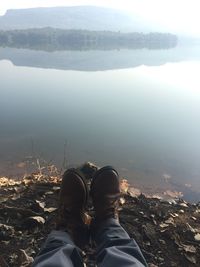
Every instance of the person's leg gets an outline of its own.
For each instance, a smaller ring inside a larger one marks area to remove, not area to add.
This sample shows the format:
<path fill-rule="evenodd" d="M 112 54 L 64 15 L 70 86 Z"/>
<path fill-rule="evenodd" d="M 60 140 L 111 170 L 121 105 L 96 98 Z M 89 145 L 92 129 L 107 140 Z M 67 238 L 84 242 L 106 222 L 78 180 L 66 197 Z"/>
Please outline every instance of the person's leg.
<path fill-rule="evenodd" d="M 143 256 L 141 251 L 136 243 L 134 239 L 131 239 L 125 230 L 120 226 L 118 218 L 118 206 L 120 193 L 118 173 L 111 167 L 108 166 L 101 169 L 96 173 L 92 182 L 91 187 L 91 194 L 93 201 L 95 212 L 95 219 L 92 226 L 92 234 L 93 238 L 96 243 L 97 247 L 97 265 L 100 267 L 105 267 L 109 266 L 119 267 L 123 266 L 124 267 L 141 267 L 148 266 Z"/>
<path fill-rule="evenodd" d="M 84 266 L 81 256 L 81 251 L 78 247 L 83 247 L 85 243 L 87 236 L 87 228 L 84 222 L 84 213 L 88 195 L 87 186 L 85 182 L 83 177 L 74 169 L 69 169 L 64 173 L 61 186 L 57 219 L 56 224 L 56 231 L 52 231 L 45 243 L 43 247 L 35 259 L 32 267 L 69 267 L 73 266 L 77 267 Z"/>
<path fill-rule="evenodd" d="M 45 243 L 41 249 L 41 250 L 35 259 L 33 264 L 32 267 L 73 267 L 71 266 L 83 267 L 83 263 L 81 255 L 81 250 L 75 246 L 75 245 L 71 239 L 70 235 L 66 232 L 62 231 L 57 231 L 55 230 L 50 233 Z"/>
<path fill-rule="evenodd" d="M 147 266 L 146 262 L 144 258 L 140 249 L 134 239 L 131 239 L 125 230 L 121 226 L 117 220 L 112 218 L 106 220 L 99 225 L 95 232 L 94 239 L 97 245 L 97 265 L 100 267 L 112 266 L 116 267 L 120 266 L 127 267 L 134 267 L 132 266 L 142 267 Z"/>

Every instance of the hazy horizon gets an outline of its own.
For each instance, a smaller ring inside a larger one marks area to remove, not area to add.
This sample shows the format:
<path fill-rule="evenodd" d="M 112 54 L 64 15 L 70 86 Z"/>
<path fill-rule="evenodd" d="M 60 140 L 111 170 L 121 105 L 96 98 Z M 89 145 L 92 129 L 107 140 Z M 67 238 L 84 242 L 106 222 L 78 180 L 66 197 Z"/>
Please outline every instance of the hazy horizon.
<path fill-rule="evenodd" d="M 167 31 L 178 34 L 192 36 L 196 37 L 200 37 L 200 31 L 198 27 L 197 27 L 200 23 L 200 18 L 198 12 L 200 6 L 200 2 L 197 0 L 187 0 L 183 1 L 177 0 L 172 1 L 172 0 L 165 1 L 153 0 L 132 0 L 116 1 L 110 0 L 109 3 L 107 1 L 103 0 L 101 2 L 96 0 L 66 0 L 25 0 L 21 0 L 17 1 L 9 0 L 4 3 L 1 3 L 0 12 L 1 16 L 5 15 L 6 11 L 12 9 L 22 9 L 44 7 L 56 7 L 79 6 L 93 6 L 118 9 L 131 14 L 135 17 L 140 17 L 147 21 L 148 24 L 156 25 L 161 28 L 159 30 Z"/>

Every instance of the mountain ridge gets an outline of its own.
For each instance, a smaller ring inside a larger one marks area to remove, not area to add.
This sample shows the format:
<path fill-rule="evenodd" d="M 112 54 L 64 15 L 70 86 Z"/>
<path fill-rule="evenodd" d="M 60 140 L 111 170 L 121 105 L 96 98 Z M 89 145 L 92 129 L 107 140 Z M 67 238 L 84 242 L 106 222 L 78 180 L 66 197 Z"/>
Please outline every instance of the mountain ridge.
<path fill-rule="evenodd" d="M 132 15 L 128 12 L 115 9 L 111 8 L 91 6 L 89 5 L 87 6 L 56 7 L 45 7 L 22 9 L 8 9 L 4 16 L 0 16 L 0 30 L 22 29 L 50 27 L 65 29 L 75 29 L 98 30 L 106 30 L 128 32 L 134 32 L 132 31 L 143 32 L 158 31 L 161 29 L 154 25 L 150 27 L 148 22 L 136 15 Z"/>

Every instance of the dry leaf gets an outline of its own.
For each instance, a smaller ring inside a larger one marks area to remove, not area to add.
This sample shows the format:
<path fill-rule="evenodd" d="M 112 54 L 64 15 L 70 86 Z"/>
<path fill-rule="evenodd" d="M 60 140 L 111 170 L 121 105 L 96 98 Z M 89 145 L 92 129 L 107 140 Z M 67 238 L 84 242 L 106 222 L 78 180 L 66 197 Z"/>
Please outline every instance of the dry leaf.
<path fill-rule="evenodd" d="M 162 228 L 165 228 L 169 226 L 169 225 L 165 223 L 161 223 L 159 226 Z"/>
<path fill-rule="evenodd" d="M 20 249 L 18 257 L 20 262 L 20 266 L 23 267 L 27 267 L 31 265 L 29 264 L 32 264 L 34 260 L 33 259 L 32 257 L 28 256 L 26 252 L 24 251 L 26 250 Z"/>
<path fill-rule="evenodd" d="M 92 220 L 92 217 L 86 213 L 84 213 L 84 222 L 86 225 L 90 225 Z"/>
<path fill-rule="evenodd" d="M 119 201 L 121 205 L 124 205 L 125 204 L 125 200 L 122 196 Z"/>
<path fill-rule="evenodd" d="M 196 262 L 196 256 L 194 255 L 184 254 L 184 255 L 187 259 L 189 261 L 194 264 L 196 264 L 197 260 Z"/>
<path fill-rule="evenodd" d="M 141 191 L 139 189 L 132 187 L 130 188 L 129 188 L 128 192 L 130 196 L 135 197 L 136 197 L 140 195 L 141 195 Z"/>
<path fill-rule="evenodd" d="M 120 190 L 121 192 L 126 194 L 130 186 L 130 185 L 126 179 L 122 179 L 120 182 Z"/>
<path fill-rule="evenodd" d="M 45 202 L 43 202 L 36 200 L 37 205 L 38 204 L 40 208 L 44 209 L 45 207 Z"/>
<path fill-rule="evenodd" d="M 196 248 L 194 246 L 190 245 L 185 245 L 183 244 L 182 246 L 184 251 L 187 252 L 192 253 L 196 253 Z"/>
<path fill-rule="evenodd" d="M 170 224 L 175 225 L 174 220 L 173 218 L 170 218 L 166 220 L 165 223 L 166 224 Z"/>
<path fill-rule="evenodd" d="M 45 213 L 46 212 L 51 213 L 57 210 L 57 208 L 49 207 L 51 208 L 44 208 Z"/>
<path fill-rule="evenodd" d="M 200 242 L 200 233 L 197 233 L 194 237 L 195 240 L 199 242 Z"/>

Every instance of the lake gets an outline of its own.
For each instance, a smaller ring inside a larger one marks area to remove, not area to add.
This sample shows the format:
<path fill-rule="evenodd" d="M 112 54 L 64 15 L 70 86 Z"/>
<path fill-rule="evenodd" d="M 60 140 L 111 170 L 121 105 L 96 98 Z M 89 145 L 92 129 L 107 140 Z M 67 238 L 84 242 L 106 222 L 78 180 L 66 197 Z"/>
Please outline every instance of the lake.
<path fill-rule="evenodd" d="M 0 130 L 0 175 L 10 176 L 23 174 L 28 171 L 27 160 L 39 158 L 63 168 L 64 157 L 66 157 L 65 166 L 75 166 L 89 160 L 100 166 L 108 164 L 113 165 L 118 169 L 121 176 L 127 178 L 131 184 L 147 192 L 159 193 L 167 190 L 183 192 L 185 198 L 194 201 L 200 200 L 200 83 L 200 47 L 196 46 L 190 47 L 183 46 L 167 50 L 148 50 L 80 51 L 61 51 L 49 52 L 10 48 L 0 48 Z"/>

